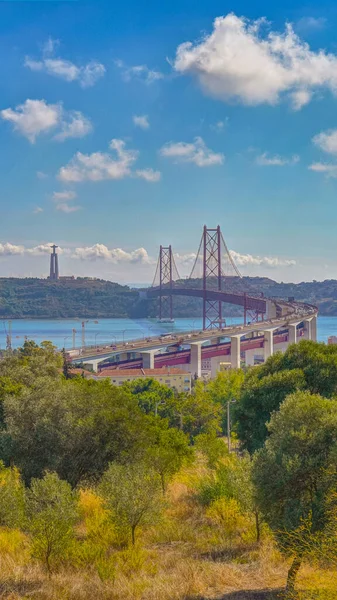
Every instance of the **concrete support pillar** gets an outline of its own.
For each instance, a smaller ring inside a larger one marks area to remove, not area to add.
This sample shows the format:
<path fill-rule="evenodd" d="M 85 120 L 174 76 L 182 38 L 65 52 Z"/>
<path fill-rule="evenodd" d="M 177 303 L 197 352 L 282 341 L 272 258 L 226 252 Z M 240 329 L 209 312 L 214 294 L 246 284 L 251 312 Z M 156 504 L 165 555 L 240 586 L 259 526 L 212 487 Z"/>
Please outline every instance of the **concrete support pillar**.
<path fill-rule="evenodd" d="M 149 350 L 149 351 L 142 352 L 140 353 L 142 360 L 144 369 L 154 369 L 154 361 L 155 351 L 153 351 Z"/>
<path fill-rule="evenodd" d="M 216 377 L 219 370 L 220 361 L 219 357 L 212 357 L 211 360 L 211 378 L 213 379 Z"/>
<path fill-rule="evenodd" d="M 311 325 L 312 319 L 310 318 L 306 319 L 305 318 L 303 322 L 304 324 L 304 338 L 308 340 L 311 340 L 312 338 L 312 332 Z"/>
<path fill-rule="evenodd" d="M 89 366 L 89 367 L 91 366 L 94 373 L 97 373 L 98 371 L 98 366 L 102 360 L 87 360 L 89 361 L 84 361 L 83 364 L 84 367 Z"/>
<path fill-rule="evenodd" d="M 267 307 L 266 319 L 269 320 L 275 318 L 276 318 L 276 307 L 275 303 L 270 300 L 266 300 L 266 309 Z"/>
<path fill-rule="evenodd" d="M 316 315 L 312 318 L 311 325 L 311 337 L 312 341 L 317 341 L 317 315 Z"/>
<path fill-rule="evenodd" d="M 201 350 L 202 344 L 198 343 L 192 343 L 190 347 L 191 351 L 190 358 L 190 370 L 192 377 L 196 375 L 199 379 L 201 376 Z"/>
<path fill-rule="evenodd" d="M 245 355 L 245 365 L 248 366 L 254 366 L 255 363 L 254 359 L 255 353 L 254 355 L 255 350 L 246 350 Z"/>
<path fill-rule="evenodd" d="M 231 367 L 237 369 L 241 367 L 240 353 L 241 337 L 239 336 L 234 336 L 230 338 L 231 344 Z"/>
<path fill-rule="evenodd" d="M 288 327 L 288 332 L 289 332 L 288 336 L 288 340 L 289 344 L 296 344 L 297 342 L 297 324 L 289 324 Z"/>
<path fill-rule="evenodd" d="M 274 351 L 273 335 L 274 331 L 275 330 L 268 330 L 264 332 L 264 360 L 266 361 L 269 357 L 273 355 Z"/>

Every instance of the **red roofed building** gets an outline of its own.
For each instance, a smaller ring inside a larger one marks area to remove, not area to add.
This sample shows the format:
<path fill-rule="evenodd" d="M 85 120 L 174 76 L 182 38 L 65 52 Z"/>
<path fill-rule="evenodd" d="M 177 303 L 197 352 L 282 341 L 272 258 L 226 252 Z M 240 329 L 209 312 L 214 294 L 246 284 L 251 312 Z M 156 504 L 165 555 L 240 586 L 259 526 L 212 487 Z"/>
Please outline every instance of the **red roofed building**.
<path fill-rule="evenodd" d="M 98 374 L 94 376 L 95 379 L 100 380 L 104 378 L 109 378 L 112 384 L 117 385 L 122 385 L 123 383 L 133 381 L 142 378 L 151 378 L 166 386 L 179 392 L 191 392 L 191 374 L 179 368 L 167 367 L 162 368 L 148 369 L 104 369 Z"/>

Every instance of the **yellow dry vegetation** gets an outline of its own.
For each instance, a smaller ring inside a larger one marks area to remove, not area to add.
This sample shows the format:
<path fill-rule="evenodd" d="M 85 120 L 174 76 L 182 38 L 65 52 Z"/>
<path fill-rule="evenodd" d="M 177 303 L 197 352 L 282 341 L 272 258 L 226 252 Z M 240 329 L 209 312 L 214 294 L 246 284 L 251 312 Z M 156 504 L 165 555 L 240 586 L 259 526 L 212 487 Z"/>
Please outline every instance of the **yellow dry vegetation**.
<path fill-rule="evenodd" d="M 252 516 L 241 513 L 239 504 L 234 500 L 221 498 L 206 508 L 197 501 L 196 494 L 198 483 L 206 474 L 206 466 L 199 461 L 194 467 L 189 467 L 178 473 L 169 486 L 162 517 L 154 526 L 143 529 L 136 546 L 126 546 L 118 536 L 101 499 L 90 489 L 81 490 L 79 496 L 79 510 L 81 517 L 74 544 L 58 571 L 49 576 L 38 563 L 30 558 L 30 539 L 18 530 L 0 529 L 0 597 L 9 600 L 169 600 L 276 600 L 285 584 L 288 564 L 276 548 L 271 534 L 265 531 L 259 544 L 254 540 Z M 298 600 L 337 600 L 337 571 L 305 563 L 298 577 Z"/>

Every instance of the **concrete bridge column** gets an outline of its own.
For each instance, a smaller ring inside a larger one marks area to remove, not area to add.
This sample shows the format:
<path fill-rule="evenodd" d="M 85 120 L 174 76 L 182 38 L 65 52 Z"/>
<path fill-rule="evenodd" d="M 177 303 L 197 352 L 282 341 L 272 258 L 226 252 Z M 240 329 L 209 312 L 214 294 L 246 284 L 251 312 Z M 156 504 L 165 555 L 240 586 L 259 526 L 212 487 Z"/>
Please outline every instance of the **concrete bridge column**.
<path fill-rule="evenodd" d="M 312 338 L 312 318 L 308 318 L 303 320 L 304 326 L 304 339 L 311 340 Z"/>
<path fill-rule="evenodd" d="M 83 364 L 91 365 L 94 373 L 97 373 L 98 371 L 98 366 L 101 361 L 97 360 L 91 360 L 93 361 L 89 361 L 86 363 Z"/>
<path fill-rule="evenodd" d="M 276 306 L 274 302 L 270 300 L 266 300 L 266 306 L 267 310 L 266 315 L 266 319 L 269 320 L 275 318 L 276 318 Z"/>
<path fill-rule="evenodd" d="M 191 343 L 190 348 L 190 371 L 193 377 L 194 376 L 196 375 L 199 379 L 201 376 L 201 360 L 202 354 L 201 350 L 203 342 L 194 342 L 196 343 Z"/>
<path fill-rule="evenodd" d="M 297 343 L 297 327 L 298 323 L 294 324 L 289 324 L 288 327 L 288 340 L 289 344 Z"/>
<path fill-rule="evenodd" d="M 245 365 L 248 366 L 254 366 L 255 362 L 254 357 L 255 359 L 255 350 L 246 350 L 245 353 Z"/>
<path fill-rule="evenodd" d="M 311 322 L 311 339 L 316 342 L 317 340 L 317 315 L 314 315 Z"/>
<path fill-rule="evenodd" d="M 144 369 L 154 369 L 154 358 L 157 351 L 158 350 L 150 350 L 146 351 L 140 352 L 140 355 L 142 359 Z"/>
<path fill-rule="evenodd" d="M 241 344 L 241 336 L 233 336 L 230 338 L 231 344 L 231 368 L 235 368 L 236 369 L 240 368 L 241 364 L 240 348 Z"/>
<path fill-rule="evenodd" d="M 273 355 L 274 351 L 274 343 L 273 336 L 275 329 L 276 328 L 264 331 L 264 360 L 266 361 L 269 357 Z"/>

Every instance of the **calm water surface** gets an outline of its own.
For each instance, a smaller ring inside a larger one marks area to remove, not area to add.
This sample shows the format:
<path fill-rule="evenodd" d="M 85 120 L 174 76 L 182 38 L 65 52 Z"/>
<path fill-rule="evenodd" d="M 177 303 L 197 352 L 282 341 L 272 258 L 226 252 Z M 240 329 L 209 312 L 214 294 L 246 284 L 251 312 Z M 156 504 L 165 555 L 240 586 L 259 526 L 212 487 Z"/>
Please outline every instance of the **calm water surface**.
<path fill-rule="evenodd" d="M 176 320 L 174 324 L 160 324 L 154 319 L 101 319 L 97 322 L 93 320 L 85 322 L 85 344 L 112 343 L 119 341 L 145 337 L 173 331 L 185 331 L 202 328 L 202 320 L 197 318 L 181 318 Z M 76 329 L 75 338 L 76 346 L 81 346 L 81 321 L 76 319 L 54 320 L 30 320 L 12 320 L 12 347 L 18 347 L 24 343 L 25 337 L 39 343 L 44 340 L 50 340 L 59 348 L 65 347 L 69 349 L 72 347 L 72 330 Z M 337 317 L 318 317 L 318 340 L 326 342 L 329 335 L 337 335 Z M 6 348 L 6 335 L 8 331 L 8 321 L 0 321 L 0 348 Z M 243 322 L 240 318 L 230 317 L 226 319 L 227 325 Z"/>

